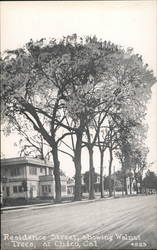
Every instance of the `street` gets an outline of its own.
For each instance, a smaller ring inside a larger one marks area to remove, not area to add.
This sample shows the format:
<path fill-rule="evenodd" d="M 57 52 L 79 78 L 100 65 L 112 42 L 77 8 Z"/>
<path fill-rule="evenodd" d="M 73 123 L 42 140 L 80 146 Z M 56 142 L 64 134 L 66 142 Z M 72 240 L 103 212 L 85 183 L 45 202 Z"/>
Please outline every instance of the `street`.
<path fill-rule="evenodd" d="M 157 199 L 156 195 L 152 195 L 148 196 L 142 196 L 103 200 L 85 203 L 75 203 L 67 205 L 63 205 L 47 207 L 41 209 L 39 208 L 11 211 L 4 212 L 1 217 L 2 221 L 2 249 L 84 249 L 135 249 L 157 249 Z"/>

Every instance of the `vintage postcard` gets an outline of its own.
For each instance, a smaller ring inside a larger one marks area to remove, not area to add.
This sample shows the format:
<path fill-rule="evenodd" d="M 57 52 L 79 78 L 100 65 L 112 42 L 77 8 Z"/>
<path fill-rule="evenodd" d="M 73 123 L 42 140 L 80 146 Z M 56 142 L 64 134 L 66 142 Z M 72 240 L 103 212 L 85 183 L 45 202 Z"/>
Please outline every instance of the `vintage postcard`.
<path fill-rule="evenodd" d="M 1 189 L 1 242 L 2 250 L 94 249 L 157 249 L 157 97 L 157 56 L 157 2 L 154 0 L 137 1 L 1 1 L 1 8 Z"/>

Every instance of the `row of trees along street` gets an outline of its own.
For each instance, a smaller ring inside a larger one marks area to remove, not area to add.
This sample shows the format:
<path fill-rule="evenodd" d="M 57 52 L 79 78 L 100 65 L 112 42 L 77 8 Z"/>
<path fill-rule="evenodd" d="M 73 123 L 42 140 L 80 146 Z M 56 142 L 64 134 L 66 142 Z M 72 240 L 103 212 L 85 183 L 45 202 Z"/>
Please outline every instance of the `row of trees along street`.
<path fill-rule="evenodd" d="M 94 168 L 93 159 L 94 149 L 98 147 L 100 155 L 101 197 L 103 197 L 103 177 L 104 153 L 108 149 L 110 154 L 109 169 L 109 177 L 111 177 L 113 158 L 117 157 L 121 163 L 125 179 L 128 174 L 132 172 L 136 175 L 142 172 L 147 165 L 146 160 L 148 150 L 144 142 L 146 136 L 147 126 L 144 122 L 146 114 L 146 105 L 151 96 L 151 88 L 156 80 L 153 73 L 143 61 L 141 56 L 133 53 L 133 49 L 129 48 L 125 50 L 121 47 L 106 41 L 98 40 L 95 36 L 82 38 L 74 34 L 58 40 L 52 39 L 48 41 L 44 39 L 37 41 L 30 40 L 23 48 L 4 52 L 1 57 L 2 105 L 2 112 L 6 133 L 10 133 L 15 128 L 29 143 L 30 148 L 39 152 L 42 158 L 47 157 L 51 154 L 53 158 L 56 193 L 56 202 L 61 202 L 60 164 L 59 157 L 59 151 L 68 155 L 73 160 L 75 171 L 75 189 L 74 200 L 81 200 L 81 156 L 82 148 L 86 147 L 89 153 L 89 164 L 90 182 L 89 199 L 94 199 Z M 47 156 L 44 153 L 43 145 L 49 149 Z M 111 178 L 109 182 L 110 197 L 112 195 L 111 190 Z M 28 145 L 25 145 L 24 151 Z"/>
<path fill-rule="evenodd" d="M 133 177 L 133 173 L 129 173 L 128 177 L 129 177 L 130 180 L 128 189 L 130 194 L 132 194 L 132 191 L 136 192 L 137 194 L 142 193 L 150 194 L 152 193 L 156 193 L 157 191 L 157 175 L 152 171 L 150 171 L 149 168 L 142 179 L 138 172 L 138 176 L 135 177 L 138 182 L 137 182 L 132 183 Z M 109 185 L 110 181 L 110 176 L 104 176 L 104 190 L 109 190 L 109 187 L 115 195 L 114 191 L 121 192 L 123 196 L 124 194 L 124 176 L 123 169 L 121 169 L 114 172 L 111 177 L 111 185 Z M 83 179 L 85 184 L 83 188 L 84 190 L 82 191 L 86 192 L 89 191 L 89 171 L 86 171 Z M 99 174 L 95 172 L 94 175 L 95 180 L 94 185 L 96 190 L 99 190 L 100 186 L 99 182 L 97 182 L 98 177 L 99 179 Z M 138 183 L 140 184 L 140 187 L 137 186 L 137 184 Z"/>

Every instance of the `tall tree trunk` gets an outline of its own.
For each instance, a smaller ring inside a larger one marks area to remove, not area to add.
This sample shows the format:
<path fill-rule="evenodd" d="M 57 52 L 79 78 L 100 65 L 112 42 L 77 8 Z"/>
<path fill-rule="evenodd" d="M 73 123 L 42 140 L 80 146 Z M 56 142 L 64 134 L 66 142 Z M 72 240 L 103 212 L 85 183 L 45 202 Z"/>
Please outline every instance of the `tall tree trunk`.
<path fill-rule="evenodd" d="M 129 180 L 130 184 L 129 182 L 130 186 L 130 196 L 132 193 L 132 178 L 130 176 Z"/>
<path fill-rule="evenodd" d="M 124 189 L 125 195 L 128 195 L 127 187 L 127 183 L 126 180 L 127 180 L 125 172 L 124 173 Z"/>
<path fill-rule="evenodd" d="M 113 160 L 112 149 L 109 149 L 110 156 L 109 167 L 109 197 L 113 196 L 112 195 L 112 182 L 111 177 L 112 163 Z"/>
<path fill-rule="evenodd" d="M 54 165 L 54 169 L 55 185 L 55 195 L 56 195 L 55 199 L 56 203 L 60 203 L 61 201 L 61 187 L 60 172 L 60 163 L 58 159 L 58 151 L 57 146 L 53 146 L 52 152 Z"/>
<path fill-rule="evenodd" d="M 136 194 L 138 194 L 138 181 L 136 172 L 134 171 L 135 184 Z"/>
<path fill-rule="evenodd" d="M 91 147 L 88 148 L 89 154 L 89 199 L 91 200 L 95 198 L 94 185 L 94 173 L 93 158 L 93 149 L 92 147 L 90 148 Z"/>
<path fill-rule="evenodd" d="M 104 156 L 104 152 L 102 149 L 100 152 L 100 186 L 101 198 L 104 198 L 104 183 L 103 168 Z"/>
<path fill-rule="evenodd" d="M 127 162 L 126 158 L 124 158 L 124 160 L 122 164 L 123 171 L 123 175 L 124 189 L 124 194 L 127 195 L 128 195 L 127 186 L 127 180 L 126 176 Z"/>
<path fill-rule="evenodd" d="M 74 154 L 75 173 L 75 182 L 74 199 L 76 201 L 80 201 L 82 199 L 81 184 L 82 184 L 81 181 L 81 158 L 82 142 L 82 134 L 84 133 L 80 132 L 82 133 L 77 133 L 76 136 L 77 137 L 76 146 Z"/>
<path fill-rule="evenodd" d="M 142 194 L 142 175 L 140 173 L 139 180 L 140 185 L 139 188 L 139 193 Z"/>
<path fill-rule="evenodd" d="M 122 182 L 122 196 L 124 196 L 124 186 Z"/>
<path fill-rule="evenodd" d="M 74 200 L 76 201 L 80 201 L 82 199 L 81 186 L 81 165 L 80 158 L 76 156 L 74 160 L 75 164 L 75 183 L 74 196 Z"/>
<path fill-rule="evenodd" d="M 138 183 L 137 179 L 135 180 L 136 186 L 136 194 L 140 193 L 139 192 L 138 189 Z"/>

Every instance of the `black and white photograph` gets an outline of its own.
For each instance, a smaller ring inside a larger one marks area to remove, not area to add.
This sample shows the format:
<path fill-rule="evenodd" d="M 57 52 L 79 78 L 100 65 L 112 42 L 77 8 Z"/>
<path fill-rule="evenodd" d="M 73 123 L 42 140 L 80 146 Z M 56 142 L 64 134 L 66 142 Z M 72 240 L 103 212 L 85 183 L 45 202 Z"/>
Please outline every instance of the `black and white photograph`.
<path fill-rule="evenodd" d="M 30 250 L 127 249 L 157 249 L 157 77 L 157 0 L 112 1 L 4 1 L 0 2 L 1 14 L 1 55 L 0 59 L 1 69 L 1 187 L 0 191 L 1 213 L 1 250 Z"/>

